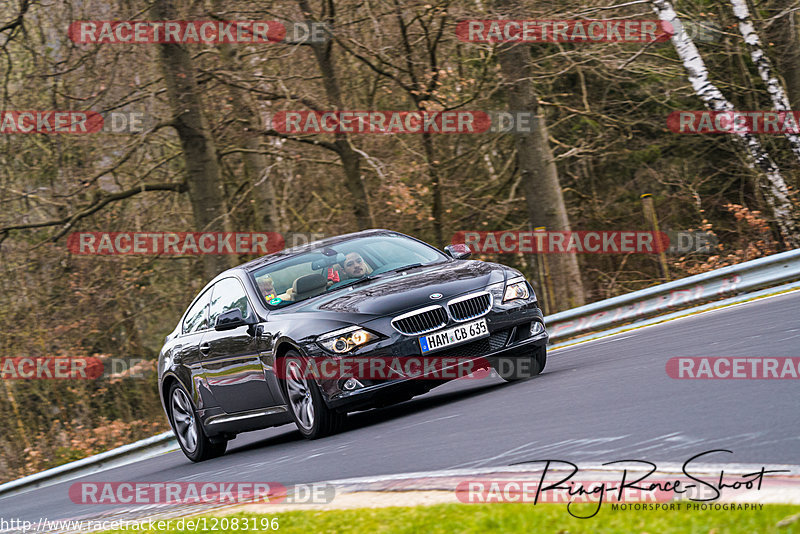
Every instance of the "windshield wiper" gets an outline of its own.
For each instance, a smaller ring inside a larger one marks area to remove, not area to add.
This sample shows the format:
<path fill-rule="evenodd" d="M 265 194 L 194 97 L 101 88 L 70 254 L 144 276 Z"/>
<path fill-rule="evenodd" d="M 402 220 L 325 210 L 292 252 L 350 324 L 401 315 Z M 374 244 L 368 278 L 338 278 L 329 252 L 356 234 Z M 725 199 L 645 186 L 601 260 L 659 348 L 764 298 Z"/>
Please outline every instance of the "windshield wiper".
<path fill-rule="evenodd" d="M 360 283 L 374 280 L 379 278 L 379 275 L 369 275 L 356 279 L 347 282 L 334 288 L 336 290 L 354 285 Z"/>
<path fill-rule="evenodd" d="M 414 263 L 407 265 L 393 269 L 392 270 L 386 272 L 397 272 L 414 268 L 424 265 L 423 263 Z"/>
<path fill-rule="evenodd" d="M 379 279 L 383 275 L 389 273 L 397 272 L 431 264 L 417 263 L 413 263 L 408 265 L 407 265 L 386 271 L 382 271 L 374 274 L 367 275 L 363 277 L 349 281 L 346 283 L 338 286 L 333 290 L 337 290 L 345 287 L 349 287 L 356 284 L 368 281 Z"/>
<path fill-rule="evenodd" d="M 438 261 L 433 262 L 425 263 L 414 263 L 386 271 L 387 272 L 398 272 L 412 269 L 417 267 L 426 266 L 426 267 L 431 266 L 438 265 L 444 262 Z"/>

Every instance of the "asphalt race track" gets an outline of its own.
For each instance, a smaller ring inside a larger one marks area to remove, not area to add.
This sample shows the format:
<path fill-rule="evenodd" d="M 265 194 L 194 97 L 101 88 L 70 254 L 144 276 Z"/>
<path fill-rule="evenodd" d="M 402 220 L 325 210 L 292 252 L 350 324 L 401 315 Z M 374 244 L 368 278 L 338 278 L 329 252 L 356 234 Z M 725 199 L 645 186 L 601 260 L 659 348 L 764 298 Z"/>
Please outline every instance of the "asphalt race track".
<path fill-rule="evenodd" d="M 555 351 L 541 377 L 508 385 L 493 375 L 480 380 L 458 380 L 396 407 L 350 415 L 346 432 L 317 441 L 304 441 L 292 425 L 238 436 L 223 458 L 193 465 L 179 451 L 86 477 L 90 481 L 274 481 L 287 484 L 416 471 L 503 466 L 528 460 L 553 459 L 592 463 L 626 459 L 641 459 L 657 462 L 683 462 L 695 454 L 714 448 L 731 449 L 735 454 L 719 453 L 707 459 L 717 463 L 800 464 L 800 382 L 796 380 L 675 380 L 667 376 L 664 363 L 673 356 L 749 356 L 800 357 L 800 291 L 694 316 Z M 32 521 L 84 517 L 119 507 L 72 504 L 67 490 L 76 480 L 0 499 L 0 516 Z"/>

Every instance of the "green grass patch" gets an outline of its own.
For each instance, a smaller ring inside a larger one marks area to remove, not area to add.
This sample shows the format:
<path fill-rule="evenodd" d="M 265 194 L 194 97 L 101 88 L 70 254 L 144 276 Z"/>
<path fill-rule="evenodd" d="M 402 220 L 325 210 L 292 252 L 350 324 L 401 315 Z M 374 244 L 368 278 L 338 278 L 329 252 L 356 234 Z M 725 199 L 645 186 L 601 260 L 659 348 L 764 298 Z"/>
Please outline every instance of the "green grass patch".
<path fill-rule="evenodd" d="M 596 516 L 586 519 L 577 519 L 567 512 L 565 505 L 550 504 L 452 504 L 411 507 L 367 508 L 346 510 L 285 512 L 273 514 L 241 514 L 205 519 L 207 532 L 214 526 L 219 534 L 243 532 L 276 532 L 269 528 L 270 520 L 277 519 L 277 533 L 336 533 L 345 532 L 431 534 L 505 532 L 602 533 L 663 533 L 667 532 L 720 534 L 729 533 L 783 533 L 800 532 L 800 505 L 765 505 L 759 510 L 686 510 L 685 505 L 674 511 L 652 510 L 614 510 L 607 502 Z M 596 505 L 582 504 L 570 508 L 577 515 L 591 515 Z M 159 531 L 174 533 L 202 532 L 202 523 L 197 530 L 175 530 Z M 231 526 L 234 518 L 240 520 L 238 529 Z M 155 530 L 141 530 L 138 532 L 160 532 Z M 113 532 L 129 533 L 130 529 Z M 177 520 L 172 519 L 173 528 Z"/>

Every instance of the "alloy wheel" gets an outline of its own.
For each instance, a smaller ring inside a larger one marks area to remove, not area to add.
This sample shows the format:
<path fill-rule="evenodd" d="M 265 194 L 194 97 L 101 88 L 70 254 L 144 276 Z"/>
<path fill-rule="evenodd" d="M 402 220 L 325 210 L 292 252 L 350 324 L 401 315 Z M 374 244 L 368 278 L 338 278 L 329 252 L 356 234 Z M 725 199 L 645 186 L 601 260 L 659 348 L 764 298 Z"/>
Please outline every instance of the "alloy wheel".
<path fill-rule="evenodd" d="M 290 360 L 287 364 L 287 377 L 286 384 L 290 404 L 299 424 L 306 429 L 310 429 L 314 426 L 315 412 L 310 389 L 306 381 L 303 377 L 299 363 L 294 360 Z"/>
<path fill-rule="evenodd" d="M 185 392 L 181 388 L 177 388 L 173 391 L 171 406 L 173 419 L 177 436 L 184 448 L 189 452 L 193 452 L 197 447 L 197 437 L 198 439 L 197 427 L 193 410 L 190 402 Z"/>

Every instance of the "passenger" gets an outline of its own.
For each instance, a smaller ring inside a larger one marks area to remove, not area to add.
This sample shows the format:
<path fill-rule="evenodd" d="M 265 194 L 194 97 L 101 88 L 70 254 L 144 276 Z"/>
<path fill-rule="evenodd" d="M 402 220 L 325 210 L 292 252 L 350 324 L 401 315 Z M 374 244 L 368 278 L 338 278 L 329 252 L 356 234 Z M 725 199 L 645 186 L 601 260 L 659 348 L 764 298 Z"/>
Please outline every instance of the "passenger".
<path fill-rule="evenodd" d="M 264 298 L 268 301 L 276 297 L 276 293 L 273 280 L 269 275 L 257 279 L 258 286 L 264 296 Z"/>

